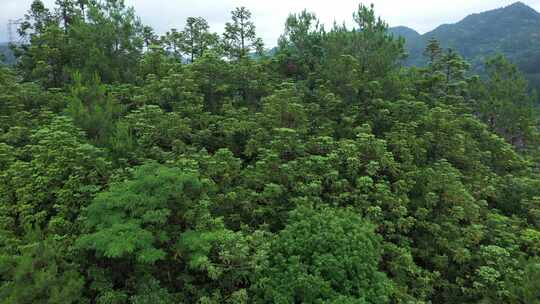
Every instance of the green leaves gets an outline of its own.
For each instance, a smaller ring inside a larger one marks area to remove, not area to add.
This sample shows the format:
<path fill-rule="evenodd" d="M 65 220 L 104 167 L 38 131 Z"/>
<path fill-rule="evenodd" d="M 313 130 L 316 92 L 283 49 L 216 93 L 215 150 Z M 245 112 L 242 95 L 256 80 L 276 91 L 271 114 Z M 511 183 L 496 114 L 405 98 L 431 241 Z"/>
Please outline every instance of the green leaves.
<path fill-rule="evenodd" d="M 192 203 L 196 203 L 202 194 L 201 189 L 202 185 L 195 172 L 185 172 L 179 169 L 163 167 L 154 163 L 150 163 L 142 166 L 134 172 L 133 180 L 123 182 L 115 185 L 107 192 L 100 193 L 88 208 L 87 221 L 87 226 L 92 232 L 81 236 L 78 241 L 78 247 L 95 250 L 98 254 L 111 258 L 135 257 L 141 263 L 153 263 L 164 258 L 167 252 L 159 248 L 173 237 L 171 233 L 176 226 L 190 223 L 189 209 L 196 208 Z M 168 225 L 173 218 L 176 225 Z"/>
<path fill-rule="evenodd" d="M 268 252 L 268 264 L 262 267 L 259 279 L 255 286 L 260 296 L 260 302 L 288 303 L 296 301 L 307 303 L 333 302 L 338 303 L 386 303 L 392 289 L 390 281 L 377 269 L 380 256 L 380 239 L 374 234 L 372 225 L 364 221 L 351 211 L 326 208 L 319 210 L 301 207 L 291 213 L 287 226 L 277 235 Z"/>
<path fill-rule="evenodd" d="M 0 297 L 3 303 L 80 303 L 85 301 L 83 294 L 85 279 L 79 272 L 78 265 L 69 262 L 66 258 L 66 247 L 62 243 L 51 238 L 43 239 L 41 234 L 36 231 L 29 232 L 28 244 L 20 247 L 17 253 L 1 252 L 0 257 L 0 274 L 2 281 L 0 288 Z"/>
<path fill-rule="evenodd" d="M 181 34 L 182 39 L 178 49 L 190 58 L 190 62 L 194 62 L 198 58 L 202 56 L 208 49 L 217 47 L 218 39 L 217 35 L 209 33 L 209 26 L 206 20 L 201 17 L 189 17 L 186 21 L 186 25 Z"/>
<path fill-rule="evenodd" d="M 227 22 L 225 26 L 225 31 L 223 35 L 223 47 L 227 55 L 232 59 L 239 60 L 248 58 L 251 51 L 255 51 L 258 55 L 262 54 L 263 43 L 261 38 L 256 38 L 255 25 L 251 19 L 252 15 L 250 11 L 244 7 L 238 7 L 233 11 L 231 13 L 232 22 Z"/>
<path fill-rule="evenodd" d="M 517 67 L 511 63 L 504 56 L 500 55 L 487 60 L 485 65 L 489 78 L 485 81 L 483 90 L 476 105 L 479 112 L 479 116 L 489 127 L 491 131 L 498 134 L 518 149 L 526 151 L 538 143 L 538 129 L 537 101 L 534 95 L 529 94 L 530 89 L 527 81 Z"/>
<path fill-rule="evenodd" d="M 26 157 L 21 158 L 14 162 L 4 171 L 0 174 L 0 178 L 4 181 L 0 187 L 0 194 L 3 200 L 13 206 L 5 216 L 18 218 L 19 228 L 12 227 L 20 232 L 27 225 L 38 225 L 43 228 L 47 226 L 53 232 L 60 234 L 72 234 L 76 228 L 75 222 L 81 210 L 99 189 L 103 182 L 107 179 L 109 164 L 103 157 L 103 152 L 83 141 L 81 131 L 73 126 L 72 122 L 67 117 L 54 117 L 50 123 L 34 131 L 30 138 L 31 143 L 24 148 Z"/>
<path fill-rule="evenodd" d="M 20 31 L 29 38 L 29 45 L 21 45 L 18 71 L 0 67 L 0 298 L 7 303 L 327 303 L 535 303 L 538 299 L 538 262 L 540 234 L 540 179 L 538 175 L 537 116 L 525 82 L 515 67 L 500 57 L 488 61 L 488 79 L 468 75 L 469 66 L 456 52 L 443 50 L 432 40 L 426 53 L 431 62 L 428 68 L 402 68 L 403 40 L 395 40 L 372 7 L 360 6 L 353 16 L 357 28 L 351 29 L 339 24 L 326 31 L 309 12 L 289 16 L 279 47 L 267 56 L 252 56 L 262 45 L 256 37 L 252 15 L 243 7 L 235 10 L 221 42 L 202 18 L 189 18 L 183 32 L 172 30 L 160 39 L 121 1 L 61 0 L 52 11 L 36 0 Z"/>
<path fill-rule="evenodd" d="M 21 29 L 22 34 L 30 43 L 18 47 L 19 59 L 18 66 L 26 80 L 37 81 L 47 88 L 53 87 L 60 88 L 69 83 L 71 75 L 76 71 L 81 71 L 85 77 L 90 78 L 98 74 L 105 83 L 120 81 L 130 82 L 135 80 L 135 68 L 142 53 L 143 41 L 143 28 L 132 9 L 126 7 L 122 1 L 91 2 L 81 2 L 79 6 L 72 0 L 58 2 L 56 9 L 50 10 L 44 7 L 42 1 L 36 1 L 25 17 L 24 25 Z"/>
<path fill-rule="evenodd" d="M 139 223 L 131 222 L 122 225 L 121 223 L 113 225 L 109 228 L 105 228 L 89 236 L 83 236 L 78 240 L 78 245 L 83 248 L 88 248 L 95 249 L 106 257 L 111 258 L 120 258 L 131 254 L 135 254 L 140 262 L 147 263 L 152 263 L 163 257 L 164 252 L 151 247 L 154 238 L 150 232 L 141 228 Z"/>

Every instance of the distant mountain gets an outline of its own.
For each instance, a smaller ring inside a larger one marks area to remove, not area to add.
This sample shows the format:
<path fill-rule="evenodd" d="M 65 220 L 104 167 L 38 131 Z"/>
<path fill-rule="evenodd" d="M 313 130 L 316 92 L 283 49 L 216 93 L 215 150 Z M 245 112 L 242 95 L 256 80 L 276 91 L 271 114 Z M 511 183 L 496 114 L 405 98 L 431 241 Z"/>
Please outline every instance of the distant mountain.
<path fill-rule="evenodd" d="M 483 63 L 487 57 L 501 53 L 519 66 L 534 86 L 540 89 L 540 14 L 532 8 L 521 2 L 517 2 L 509 6 L 477 14 L 469 15 L 458 23 L 441 25 L 434 30 L 422 35 L 416 35 L 414 30 L 404 27 L 391 28 L 390 31 L 396 36 L 403 36 L 407 41 L 406 47 L 409 53 L 408 64 L 413 65 L 421 65 L 426 64 L 422 54 L 427 42 L 431 38 L 437 39 L 443 47 L 455 49 L 471 63 L 476 71 L 480 71 Z"/>
<path fill-rule="evenodd" d="M 396 26 L 398 27 L 394 27 L 390 28 L 390 32 L 395 36 L 400 36 L 404 38 L 408 41 L 419 39 L 421 36 L 418 32 L 413 29 L 410 28 L 405 26 Z"/>
<path fill-rule="evenodd" d="M 8 43 L 0 43 L 0 63 L 5 63 L 10 65 L 14 63 L 15 62 L 15 58 L 10 48 Z"/>

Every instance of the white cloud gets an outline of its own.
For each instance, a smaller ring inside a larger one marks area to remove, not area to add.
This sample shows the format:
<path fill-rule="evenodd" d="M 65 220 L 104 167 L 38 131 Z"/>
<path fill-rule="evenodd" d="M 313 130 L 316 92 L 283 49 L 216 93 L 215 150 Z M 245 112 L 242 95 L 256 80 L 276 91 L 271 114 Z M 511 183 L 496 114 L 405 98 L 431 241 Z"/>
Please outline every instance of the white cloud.
<path fill-rule="evenodd" d="M 376 12 L 392 26 L 405 25 L 413 28 L 422 33 L 430 30 L 441 24 L 457 22 L 469 14 L 506 6 L 516 1 L 514 0 L 436 0 L 373 0 L 369 1 L 347 0 L 322 1 L 306 0 L 274 0 L 270 1 L 250 0 L 125 0 L 127 4 L 134 7 L 144 23 L 148 24 L 155 28 L 157 32 L 162 33 L 173 27 L 182 28 L 186 18 L 190 16 L 200 16 L 206 18 L 215 32 L 221 32 L 225 23 L 229 18 L 229 12 L 238 6 L 245 6 L 252 11 L 258 34 L 263 38 L 266 44 L 270 46 L 275 45 L 277 39 L 282 32 L 285 19 L 289 13 L 299 12 L 305 8 L 315 13 L 329 27 L 334 21 L 351 23 L 353 13 L 360 2 L 367 4 L 374 2 Z M 29 7 L 32 0 L 0 0 L 0 41 L 5 41 L 7 37 L 7 19 L 22 17 Z M 540 0 L 525 0 L 523 2 L 540 11 Z M 43 0 L 46 4 L 51 5 L 55 0 Z"/>

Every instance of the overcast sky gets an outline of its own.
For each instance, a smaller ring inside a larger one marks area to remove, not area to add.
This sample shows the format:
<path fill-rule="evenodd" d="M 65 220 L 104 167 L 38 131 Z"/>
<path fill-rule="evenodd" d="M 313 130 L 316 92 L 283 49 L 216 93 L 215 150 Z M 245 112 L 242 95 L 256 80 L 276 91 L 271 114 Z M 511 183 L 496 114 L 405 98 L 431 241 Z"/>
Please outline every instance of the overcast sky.
<path fill-rule="evenodd" d="M 415 29 L 421 33 L 427 32 L 444 23 L 455 23 L 470 14 L 501 7 L 511 4 L 517 0 L 373 0 L 369 1 L 349 0 L 267 0 L 263 1 L 259 0 L 124 0 L 128 5 L 133 6 L 144 23 L 152 26 L 158 33 L 162 33 L 171 28 L 182 28 L 186 18 L 190 16 L 201 16 L 207 20 L 215 32 L 221 32 L 230 15 L 230 11 L 238 6 L 245 6 L 252 11 L 258 35 L 263 38 L 268 48 L 274 46 L 283 29 L 283 24 L 288 14 L 292 12 L 299 12 L 305 8 L 315 13 L 326 24 L 331 25 L 334 21 L 351 23 L 352 15 L 359 3 L 374 3 L 376 12 L 392 26 L 405 25 Z M 0 41 L 7 41 L 7 23 L 9 19 L 22 17 L 29 7 L 32 0 L 0 0 Z M 540 12 L 540 0 L 524 0 L 523 2 Z M 55 0 L 43 0 L 49 7 Z"/>

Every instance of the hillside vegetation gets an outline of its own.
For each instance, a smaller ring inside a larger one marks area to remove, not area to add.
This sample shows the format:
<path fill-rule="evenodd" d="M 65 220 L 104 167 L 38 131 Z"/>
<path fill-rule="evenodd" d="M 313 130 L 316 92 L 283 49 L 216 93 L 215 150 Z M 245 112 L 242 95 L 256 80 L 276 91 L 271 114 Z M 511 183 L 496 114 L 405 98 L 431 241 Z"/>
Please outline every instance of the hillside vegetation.
<path fill-rule="evenodd" d="M 486 77 L 471 76 L 469 64 L 456 52 L 444 49 L 433 39 L 424 52 L 428 64 L 421 68 L 403 68 L 404 40 L 395 38 L 371 7 L 360 5 L 354 15 L 355 27 L 321 28 L 315 15 L 306 11 L 288 16 L 279 45 L 271 57 L 264 52 L 249 9 L 235 8 L 222 36 L 213 32 L 201 17 L 188 18 L 184 29 L 172 29 L 160 38 L 120 0 L 92 1 L 64 0 L 49 9 L 41 1 L 34 1 L 21 28 L 26 43 L 18 48 L 15 68 L 0 67 L 0 303 L 97 303 L 101 304 L 246 303 L 516 303 L 540 303 L 540 198 L 538 110 L 526 80 L 517 67 L 500 55 L 485 61 Z"/>
<path fill-rule="evenodd" d="M 487 58 L 498 54 L 502 54 L 519 67 L 523 71 L 534 88 L 540 91 L 540 14 L 532 8 L 521 2 L 517 2 L 509 6 L 481 13 L 469 15 L 458 23 L 441 25 L 432 31 L 421 35 L 411 29 L 404 27 L 397 27 L 390 30 L 397 36 L 402 36 L 407 40 L 406 47 L 409 54 L 406 63 L 410 65 L 425 65 L 426 61 L 423 55 L 423 51 L 430 39 L 437 39 L 444 48 L 453 48 L 472 64 L 475 72 L 482 72 L 483 64 Z"/>

